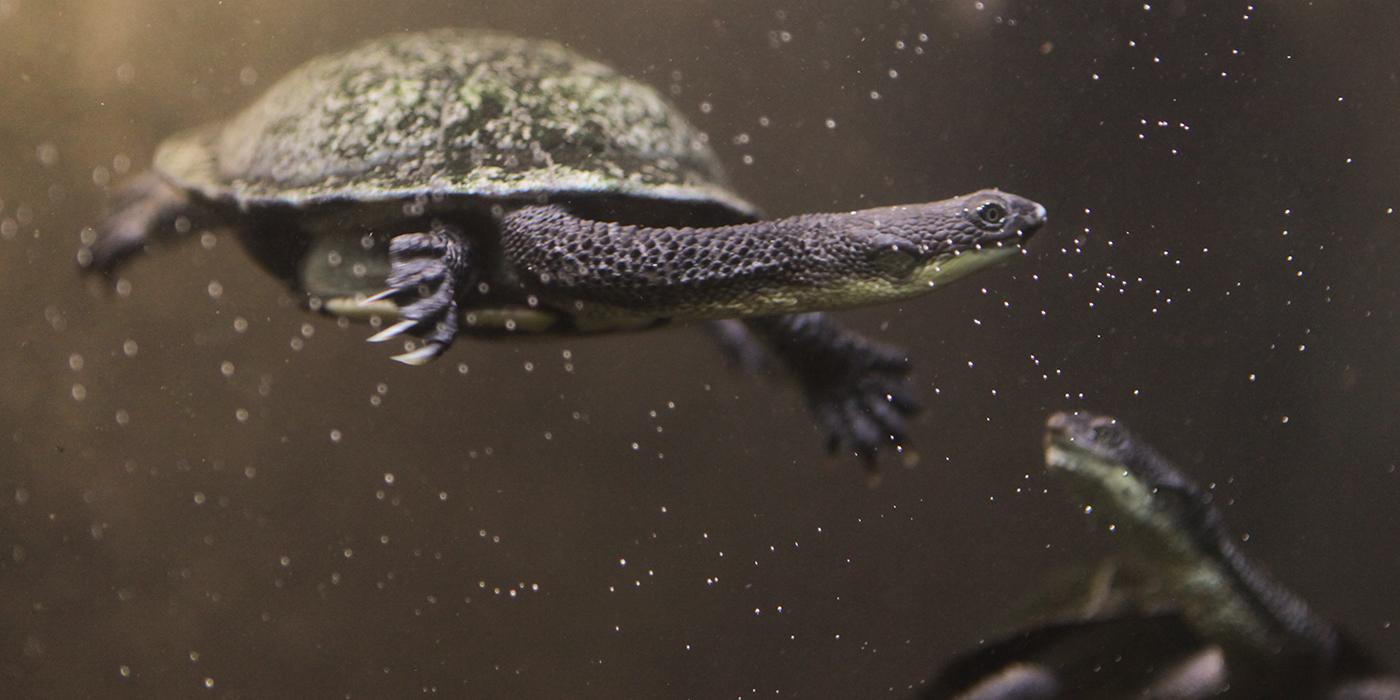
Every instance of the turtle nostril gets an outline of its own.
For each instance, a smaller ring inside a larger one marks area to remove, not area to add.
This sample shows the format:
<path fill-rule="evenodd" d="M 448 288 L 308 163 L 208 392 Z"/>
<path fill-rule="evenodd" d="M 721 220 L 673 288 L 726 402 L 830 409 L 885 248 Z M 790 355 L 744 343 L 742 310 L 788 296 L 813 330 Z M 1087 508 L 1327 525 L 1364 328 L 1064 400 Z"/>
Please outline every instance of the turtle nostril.
<path fill-rule="evenodd" d="M 1032 207 L 1029 212 L 1024 213 L 1019 216 L 1019 220 L 1017 228 L 1017 233 L 1024 238 L 1028 238 L 1042 226 L 1047 217 L 1046 209 L 1041 205 L 1036 203 L 1032 203 Z"/>

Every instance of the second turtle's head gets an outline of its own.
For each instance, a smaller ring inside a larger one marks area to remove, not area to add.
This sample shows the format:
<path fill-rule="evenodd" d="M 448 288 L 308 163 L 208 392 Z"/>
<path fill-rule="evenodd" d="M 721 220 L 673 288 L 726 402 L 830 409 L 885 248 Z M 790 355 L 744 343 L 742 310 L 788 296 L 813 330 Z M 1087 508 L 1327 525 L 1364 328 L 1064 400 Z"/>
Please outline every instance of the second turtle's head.
<path fill-rule="evenodd" d="M 1053 414 L 1047 421 L 1044 440 L 1046 468 L 1050 473 L 1069 482 L 1074 491 L 1084 498 L 1086 507 L 1101 514 L 1116 525 L 1153 533 L 1155 542 L 1165 546 L 1182 539 L 1180 535 L 1197 535 L 1215 528 L 1218 515 L 1204 503 L 1200 490 L 1154 449 L 1133 434 L 1114 418 L 1082 412 Z"/>
<path fill-rule="evenodd" d="M 1116 418 L 1082 411 L 1056 413 L 1047 418 L 1044 440 L 1045 448 L 1053 453 L 1082 453 L 1104 462 L 1115 465 L 1115 469 L 1129 470 L 1140 461 L 1134 457 L 1139 443 Z M 1050 459 L 1052 468 L 1060 466 L 1057 459 Z"/>

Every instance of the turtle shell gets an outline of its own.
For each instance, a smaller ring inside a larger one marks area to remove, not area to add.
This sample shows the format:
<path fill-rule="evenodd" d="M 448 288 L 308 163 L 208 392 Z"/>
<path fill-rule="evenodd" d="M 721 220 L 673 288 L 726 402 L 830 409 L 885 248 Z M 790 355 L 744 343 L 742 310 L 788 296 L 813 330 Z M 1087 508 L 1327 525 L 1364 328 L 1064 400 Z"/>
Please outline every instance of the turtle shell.
<path fill-rule="evenodd" d="M 485 198 L 491 200 L 601 198 L 719 208 L 738 218 L 752 216 L 755 208 L 727 189 L 721 167 L 703 136 L 657 91 L 554 43 L 489 32 L 459 29 L 392 35 L 310 61 L 286 75 L 250 106 L 233 118 L 178 134 L 161 145 L 153 161 L 157 171 L 178 186 L 245 207 L 402 200 L 426 196 Z"/>

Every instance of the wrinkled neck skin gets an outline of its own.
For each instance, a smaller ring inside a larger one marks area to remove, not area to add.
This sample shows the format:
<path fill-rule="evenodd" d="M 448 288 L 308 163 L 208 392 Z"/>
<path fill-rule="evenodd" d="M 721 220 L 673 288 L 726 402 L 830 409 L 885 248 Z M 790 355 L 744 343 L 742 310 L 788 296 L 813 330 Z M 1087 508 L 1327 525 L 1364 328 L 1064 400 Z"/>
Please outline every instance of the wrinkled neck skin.
<path fill-rule="evenodd" d="M 811 214 L 775 220 L 704 229 L 652 228 L 576 218 L 558 206 L 527 207 L 507 214 L 502 221 L 503 253 L 510 273 L 544 301 L 580 316 L 619 315 L 682 318 L 719 318 L 796 313 L 876 303 L 918 295 L 1020 251 L 1013 233 L 1002 248 L 984 232 L 968 224 L 966 205 L 937 203 L 834 214 Z"/>

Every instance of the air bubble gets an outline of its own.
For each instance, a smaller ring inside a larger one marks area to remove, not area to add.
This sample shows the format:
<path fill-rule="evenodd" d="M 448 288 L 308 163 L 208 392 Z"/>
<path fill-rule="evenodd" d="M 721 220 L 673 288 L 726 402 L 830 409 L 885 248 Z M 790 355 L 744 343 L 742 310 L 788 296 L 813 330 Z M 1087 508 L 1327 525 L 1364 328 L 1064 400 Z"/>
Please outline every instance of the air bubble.
<path fill-rule="evenodd" d="M 42 165 L 46 167 L 51 167 L 57 164 L 59 159 L 59 152 L 56 146 L 49 142 L 43 142 L 36 149 L 36 156 Z"/>

